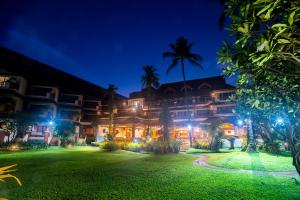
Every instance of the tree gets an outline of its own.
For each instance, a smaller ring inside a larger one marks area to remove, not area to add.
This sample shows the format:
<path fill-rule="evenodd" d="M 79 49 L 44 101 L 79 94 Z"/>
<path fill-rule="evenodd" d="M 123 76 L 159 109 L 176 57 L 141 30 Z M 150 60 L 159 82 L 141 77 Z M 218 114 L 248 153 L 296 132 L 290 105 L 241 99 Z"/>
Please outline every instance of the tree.
<path fill-rule="evenodd" d="M 221 140 L 224 134 L 224 132 L 219 128 L 222 123 L 223 125 L 224 121 L 221 119 L 215 119 L 208 125 L 204 127 L 210 134 L 211 136 L 211 141 L 209 146 L 210 150 L 212 150 L 218 152 L 222 145 L 222 141 Z"/>
<path fill-rule="evenodd" d="M 225 14 L 230 20 L 229 29 L 231 38 L 229 42 L 225 42 L 219 52 L 219 62 L 225 65 L 224 72 L 229 76 L 237 75 L 237 91 L 235 97 L 237 104 L 237 111 L 241 116 L 245 116 L 245 113 L 250 112 L 255 126 L 267 128 L 269 133 L 273 134 L 272 128 L 280 132 L 287 137 L 293 158 L 293 164 L 300 175 L 300 106 L 299 102 L 300 96 L 300 35 L 300 2 L 297 0 L 291 0 L 287 1 L 281 0 L 259 0 L 255 1 L 233 0 L 225 0 Z M 278 118 L 282 119 L 280 124 L 278 124 Z"/>
<path fill-rule="evenodd" d="M 151 132 L 151 121 L 150 123 L 151 117 L 151 111 L 153 96 L 153 89 L 157 89 L 159 86 L 159 76 L 156 69 L 152 66 L 150 65 L 148 65 L 143 67 L 143 74 L 141 78 L 142 86 L 145 90 L 146 88 L 146 99 L 148 103 L 148 113 L 147 117 L 148 119 L 147 136 L 150 136 Z"/>
<path fill-rule="evenodd" d="M 75 126 L 74 122 L 66 120 L 57 120 L 55 123 L 54 130 L 54 134 L 60 138 L 61 142 L 61 146 L 67 146 L 67 145 L 72 143 L 71 136 L 75 135 Z"/>
<path fill-rule="evenodd" d="M 114 128 L 115 130 L 114 120 L 116 111 L 115 96 L 117 88 L 114 84 L 109 84 L 108 87 L 107 91 L 108 97 L 108 103 L 109 121 L 109 127 L 108 140 L 113 140 L 114 138 Z"/>
<path fill-rule="evenodd" d="M 200 67 L 202 70 L 202 67 L 200 63 L 202 61 L 202 57 L 199 55 L 191 52 L 191 50 L 194 45 L 194 43 L 189 43 L 189 42 L 186 38 L 182 37 L 181 37 L 174 43 L 176 44 L 170 44 L 171 51 L 163 53 L 163 57 L 167 57 L 172 58 L 172 62 L 170 66 L 169 66 L 167 70 L 167 74 L 172 70 L 178 66 L 180 64 L 181 64 L 181 68 L 184 86 L 185 99 L 185 103 L 188 115 L 188 123 L 192 122 L 191 121 L 191 114 L 189 110 L 188 96 L 187 89 L 186 81 L 185 66 L 185 61 L 187 61 L 194 66 Z M 192 146 L 192 138 L 191 131 L 189 131 L 190 147 Z"/>
<path fill-rule="evenodd" d="M 169 129 L 173 121 L 172 118 L 171 114 L 169 110 L 168 105 L 166 101 L 163 101 L 162 103 L 162 107 L 159 118 L 159 122 L 162 124 L 163 128 L 163 140 L 165 144 L 169 144 L 170 140 L 170 136 Z"/>

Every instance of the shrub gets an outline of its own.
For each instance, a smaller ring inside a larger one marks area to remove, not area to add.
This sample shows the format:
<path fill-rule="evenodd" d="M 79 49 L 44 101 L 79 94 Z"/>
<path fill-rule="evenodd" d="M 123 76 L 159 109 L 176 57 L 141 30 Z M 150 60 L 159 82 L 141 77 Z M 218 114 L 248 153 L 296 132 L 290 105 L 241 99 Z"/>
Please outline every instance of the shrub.
<path fill-rule="evenodd" d="M 63 147 L 69 147 L 69 146 L 74 144 L 73 140 L 67 137 L 65 138 L 61 138 L 61 143 L 59 144 Z"/>
<path fill-rule="evenodd" d="M 46 149 L 48 148 L 48 144 L 47 144 L 42 140 L 28 140 L 28 141 L 22 144 L 25 148 L 32 149 Z"/>
<path fill-rule="evenodd" d="M 170 142 L 170 148 L 172 149 L 170 149 L 172 153 L 179 153 L 182 142 L 181 140 L 174 140 Z"/>
<path fill-rule="evenodd" d="M 116 142 L 116 143 L 121 150 L 127 150 L 128 148 L 128 143 L 124 141 L 120 142 Z"/>
<path fill-rule="evenodd" d="M 209 145 L 210 145 L 208 141 L 194 141 L 192 145 L 193 148 L 198 149 L 209 149 Z"/>
<path fill-rule="evenodd" d="M 168 143 L 167 143 L 163 141 L 157 141 L 152 143 L 152 150 L 155 154 L 159 154 L 174 153 L 178 153 L 180 151 L 180 147 L 182 143 L 180 140 L 174 140 Z"/>
<path fill-rule="evenodd" d="M 101 148 L 107 151 L 114 151 L 119 149 L 119 148 L 118 144 L 111 141 L 107 141 L 100 143 L 100 146 L 99 144 L 100 148 Z"/>
<path fill-rule="evenodd" d="M 141 145 L 143 144 L 137 143 L 129 143 L 127 149 L 128 151 L 139 152 L 141 151 L 143 146 Z"/>
<path fill-rule="evenodd" d="M 264 144 L 264 149 L 266 152 L 276 154 L 280 153 L 281 142 L 280 141 L 276 141 L 274 142 L 268 142 Z"/>

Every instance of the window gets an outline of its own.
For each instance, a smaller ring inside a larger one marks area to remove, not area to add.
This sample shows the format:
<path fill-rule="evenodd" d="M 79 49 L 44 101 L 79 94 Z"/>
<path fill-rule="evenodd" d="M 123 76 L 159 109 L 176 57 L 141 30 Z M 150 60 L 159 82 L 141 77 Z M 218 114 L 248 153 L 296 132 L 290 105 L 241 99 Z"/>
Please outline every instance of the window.
<path fill-rule="evenodd" d="M 227 93 L 220 93 L 219 96 L 219 100 L 224 101 L 229 100 L 229 97 L 234 93 L 230 92 L 225 92 Z"/>
<path fill-rule="evenodd" d="M 217 107 L 217 113 L 232 113 L 232 110 L 235 108 L 231 106 L 226 106 L 224 107 Z"/>
<path fill-rule="evenodd" d="M 196 112 L 196 116 L 200 117 L 204 116 L 208 116 L 209 112 L 210 111 L 206 109 L 204 110 L 197 110 Z"/>

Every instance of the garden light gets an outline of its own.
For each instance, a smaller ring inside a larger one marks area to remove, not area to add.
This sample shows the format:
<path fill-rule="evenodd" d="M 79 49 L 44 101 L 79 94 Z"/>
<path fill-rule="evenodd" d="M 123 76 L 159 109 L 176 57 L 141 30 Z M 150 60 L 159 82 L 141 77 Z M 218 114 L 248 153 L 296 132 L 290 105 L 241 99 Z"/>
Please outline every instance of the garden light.
<path fill-rule="evenodd" d="M 276 124 L 281 125 L 283 125 L 284 121 L 281 117 L 278 117 L 276 120 Z"/>
<path fill-rule="evenodd" d="M 242 120 L 238 120 L 237 123 L 240 127 L 241 126 L 243 125 L 243 121 Z"/>

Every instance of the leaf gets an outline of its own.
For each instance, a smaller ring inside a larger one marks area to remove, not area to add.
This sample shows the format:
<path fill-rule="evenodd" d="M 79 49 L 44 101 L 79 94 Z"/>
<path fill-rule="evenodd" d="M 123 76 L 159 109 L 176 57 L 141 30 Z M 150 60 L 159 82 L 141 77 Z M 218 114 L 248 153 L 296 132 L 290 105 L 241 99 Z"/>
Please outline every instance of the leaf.
<path fill-rule="evenodd" d="M 260 101 L 259 100 L 255 100 L 255 101 L 252 106 L 252 107 L 259 108 L 259 105 Z"/>
<path fill-rule="evenodd" d="M 287 27 L 287 25 L 285 24 L 280 23 L 278 24 L 274 24 L 271 28 L 285 27 Z"/>
<path fill-rule="evenodd" d="M 281 34 L 287 30 L 287 28 L 285 28 L 283 29 L 277 33 L 274 37 L 275 40 L 280 34 Z"/>
<path fill-rule="evenodd" d="M 263 13 L 272 6 L 272 3 L 266 6 L 257 13 L 257 16 L 261 15 Z"/>
<path fill-rule="evenodd" d="M 290 43 L 290 41 L 286 39 L 278 39 L 278 43 L 282 44 L 286 44 Z"/>
<path fill-rule="evenodd" d="M 255 5 L 263 3 L 270 2 L 270 0 L 257 0 L 257 1 L 253 3 Z"/>
<path fill-rule="evenodd" d="M 290 27 L 293 23 L 294 21 L 293 17 L 294 19 L 295 11 L 293 11 L 289 16 L 288 20 Z"/>

